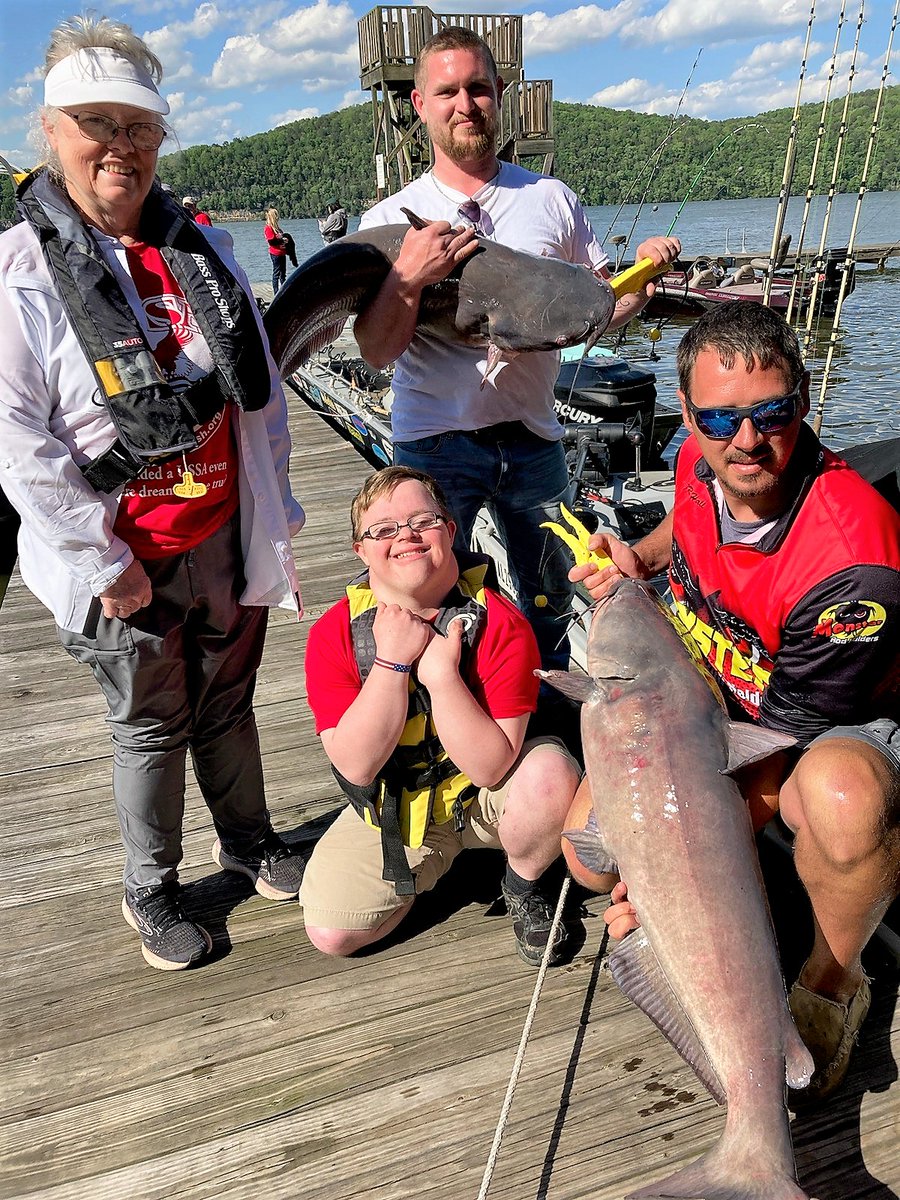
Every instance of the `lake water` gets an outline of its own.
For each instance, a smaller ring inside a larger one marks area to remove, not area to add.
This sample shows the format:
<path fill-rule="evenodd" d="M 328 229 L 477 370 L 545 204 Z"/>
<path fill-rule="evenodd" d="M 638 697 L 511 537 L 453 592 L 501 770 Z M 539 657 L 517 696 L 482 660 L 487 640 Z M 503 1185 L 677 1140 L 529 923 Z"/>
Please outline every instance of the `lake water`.
<path fill-rule="evenodd" d="M 900 324 L 895 315 L 900 293 L 900 258 L 894 258 L 884 273 L 863 265 L 858 268 L 856 290 L 845 301 L 828 382 L 822 437 L 833 448 L 900 435 L 900 388 L 897 365 L 900 354 Z M 746 250 L 768 256 L 777 206 L 774 198 L 731 201 L 689 202 L 683 209 L 673 232 L 681 238 L 686 253 L 719 255 Z M 648 339 L 649 323 L 633 322 L 619 351 L 626 359 L 655 371 L 660 399 L 673 404 L 676 383 L 675 350 L 687 324 L 679 319 L 663 323 L 661 339 L 654 346 L 660 361 L 653 362 L 654 344 Z M 900 241 L 900 193 L 871 193 L 864 197 L 856 239 L 858 245 Z M 238 258 L 253 283 L 271 282 L 270 261 L 261 222 L 226 223 L 234 239 Z M 587 214 L 598 236 L 629 235 L 637 206 L 631 204 L 618 213 L 615 206 L 587 208 Z M 829 317 L 815 330 L 807 357 L 812 376 L 813 407 L 817 402 L 833 325 Z M 645 205 L 630 245 L 636 247 L 645 236 L 666 232 L 677 212 L 678 204 Z M 832 205 L 826 246 L 845 246 L 856 205 L 856 195 L 839 195 Z M 283 225 L 295 238 L 299 262 L 323 247 L 315 220 L 286 220 Z M 824 196 L 813 199 L 804 245 L 810 249 L 819 245 L 825 208 Z M 797 244 L 804 200 L 795 196 L 790 202 L 784 228 Z M 358 227 L 358 218 L 350 219 L 350 232 Z"/>

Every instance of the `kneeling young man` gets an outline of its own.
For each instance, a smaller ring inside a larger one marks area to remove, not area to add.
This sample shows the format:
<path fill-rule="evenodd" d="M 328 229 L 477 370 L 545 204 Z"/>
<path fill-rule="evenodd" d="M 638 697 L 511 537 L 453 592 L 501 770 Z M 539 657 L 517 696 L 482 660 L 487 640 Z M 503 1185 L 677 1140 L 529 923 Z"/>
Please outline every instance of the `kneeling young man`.
<path fill-rule="evenodd" d="M 540 879 L 560 853 L 560 832 L 582 772 L 561 743 L 547 737 L 524 743 L 526 725 L 537 701 L 539 656 L 533 630 L 511 602 L 483 584 L 488 567 L 483 561 L 461 561 L 452 550 L 455 527 L 443 492 L 429 476 L 410 468 L 390 467 L 370 477 L 351 505 L 353 545 L 366 570 L 310 631 L 306 661 L 307 691 L 319 736 L 350 804 L 323 836 L 308 863 L 300 895 L 308 937 L 325 954 L 348 955 L 387 936 L 409 913 L 416 894 L 431 890 L 463 848 L 503 848 L 508 860 L 502 888 L 521 957 L 539 966 L 550 935 L 554 906 Z M 561 958 L 568 933 L 560 923 L 551 948 L 551 962 Z"/>

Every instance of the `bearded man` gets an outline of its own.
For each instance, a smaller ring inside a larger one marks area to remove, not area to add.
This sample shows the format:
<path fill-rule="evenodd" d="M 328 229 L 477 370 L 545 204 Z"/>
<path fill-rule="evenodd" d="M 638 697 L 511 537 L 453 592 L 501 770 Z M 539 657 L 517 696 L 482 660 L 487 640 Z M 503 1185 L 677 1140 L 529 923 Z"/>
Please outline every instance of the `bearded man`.
<path fill-rule="evenodd" d="M 449 500 L 457 527 L 456 549 L 468 548 L 475 517 L 482 504 L 488 508 L 507 547 L 522 609 L 535 628 L 544 667 L 567 665 L 567 647 L 562 632 L 572 593 L 564 559 L 541 524 L 560 519 L 560 504 L 569 501 L 569 483 L 561 440 L 563 431 L 553 408 L 553 388 L 560 364 L 557 352 L 538 352 L 502 360 L 488 373 L 485 352 L 415 331 L 422 288 L 446 277 L 476 250 L 478 236 L 524 251 L 582 265 L 605 278 L 608 259 L 574 193 L 559 181 L 498 160 L 496 152 L 498 110 L 503 87 L 490 47 L 469 29 L 447 28 L 428 40 L 417 57 L 412 101 L 432 140 L 434 166 L 420 178 L 363 214 L 360 229 L 406 222 L 405 208 L 432 222 L 407 234 L 399 257 L 376 296 L 356 320 L 355 334 L 364 358 L 378 368 L 396 360 L 392 417 L 395 463 L 421 470 L 436 478 Z M 651 238 L 636 253 L 660 266 L 674 260 L 681 248 L 677 239 Z M 648 289 L 620 300 L 611 325 L 614 329 L 638 313 L 653 290 Z"/>

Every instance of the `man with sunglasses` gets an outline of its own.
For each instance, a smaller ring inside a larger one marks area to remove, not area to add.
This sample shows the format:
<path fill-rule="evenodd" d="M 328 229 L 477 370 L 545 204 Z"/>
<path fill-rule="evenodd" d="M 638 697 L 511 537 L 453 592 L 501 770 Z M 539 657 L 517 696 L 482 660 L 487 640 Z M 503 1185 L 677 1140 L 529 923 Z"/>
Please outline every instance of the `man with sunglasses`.
<path fill-rule="evenodd" d="M 523 609 L 535 629 L 545 667 L 569 665 L 564 631 L 573 596 L 563 556 L 542 523 L 560 520 L 560 503 L 570 503 L 570 488 L 553 390 L 560 363 L 556 352 L 524 354 L 502 360 L 488 371 L 486 351 L 415 332 L 422 289 L 445 278 L 477 248 L 476 235 L 522 251 L 574 263 L 606 277 L 608 259 L 574 193 L 559 181 L 497 159 L 497 128 L 503 84 L 489 46 L 469 29 L 448 26 L 426 42 L 417 58 L 412 103 L 426 126 L 433 150 L 433 168 L 362 215 L 360 229 L 406 222 L 405 208 L 432 222 L 423 229 L 409 229 L 400 256 L 374 300 L 356 320 L 355 334 L 365 359 L 379 368 L 394 361 L 392 420 L 395 460 L 435 475 L 447 493 L 458 526 L 457 547 L 467 547 L 479 508 L 487 506 L 505 543 Z M 661 266 L 675 258 L 681 246 L 677 239 L 651 238 L 637 249 L 637 258 L 650 257 Z M 610 327 L 615 328 L 640 312 L 650 292 L 626 297 L 619 304 Z M 527 290 L 530 280 L 525 276 L 509 285 Z"/>
<path fill-rule="evenodd" d="M 428 475 L 410 468 L 392 466 L 370 477 L 352 504 L 353 548 L 367 570 L 348 585 L 345 596 L 310 629 L 305 665 L 308 697 L 322 744 L 350 804 L 319 841 L 306 868 L 301 894 L 308 937 L 322 952 L 346 956 L 385 937 L 409 914 L 416 896 L 433 888 L 463 848 L 490 847 L 506 851 L 507 865 L 502 887 L 521 958 L 540 966 L 553 928 L 554 901 L 542 877 L 560 853 L 560 833 L 582 772 L 561 743 L 548 737 L 525 742 L 525 728 L 536 703 L 538 654 L 533 633 L 521 612 L 487 585 L 487 561 L 453 553 L 454 524 L 443 491 Z M 549 949 L 549 962 L 561 958 L 569 934 L 558 924 Z"/>
<path fill-rule="evenodd" d="M 900 856 L 900 516 L 874 489 L 818 441 L 803 419 L 809 411 L 809 384 L 796 336 L 782 316 L 757 304 L 731 303 L 704 315 L 685 336 L 678 350 L 679 394 L 689 435 L 678 456 L 674 508 L 660 527 L 632 549 L 603 534 L 591 542 L 616 564 L 602 572 L 586 566 L 571 570 L 599 600 L 614 576 L 649 577 L 668 567 L 675 607 L 716 673 L 735 715 L 796 737 L 797 748 L 742 770 L 739 780 L 757 830 L 777 813 L 794 834 L 795 866 L 812 902 L 814 946 L 789 995 L 791 1010 L 818 1067 L 810 1087 L 797 1098 L 824 1098 L 840 1085 L 871 997 L 861 961 L 863 948 L 899 891 Z M 622 937 L 638 923 L 623 880 L 616 886 L 606 918 L 613 936 Z"/>

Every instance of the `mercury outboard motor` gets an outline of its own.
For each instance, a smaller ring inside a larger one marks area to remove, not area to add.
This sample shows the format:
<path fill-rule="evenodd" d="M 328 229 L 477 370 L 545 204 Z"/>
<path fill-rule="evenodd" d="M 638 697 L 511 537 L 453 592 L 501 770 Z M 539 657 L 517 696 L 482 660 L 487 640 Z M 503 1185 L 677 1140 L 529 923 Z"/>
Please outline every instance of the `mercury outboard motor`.
<path fill-rule="evenodd" d="M 653 438 L 656 394 L 656 376 L 650 371 L 630 364 L 620 357 L 592 355 L 581 362 L 563 362 L 554 389 L 554 408 L 559 419 L 564 425 L 597 428 L 607 425 L 625 426 L 634 430 L 639 420 L 642 435 L 641 448 L 641 466 L 648 469 L 657 466 L 658 451 Z M 614 472 L 633 471 L 635 464 L 634 440 L 620 438 L 609 442 L 609 471 Z"/>

